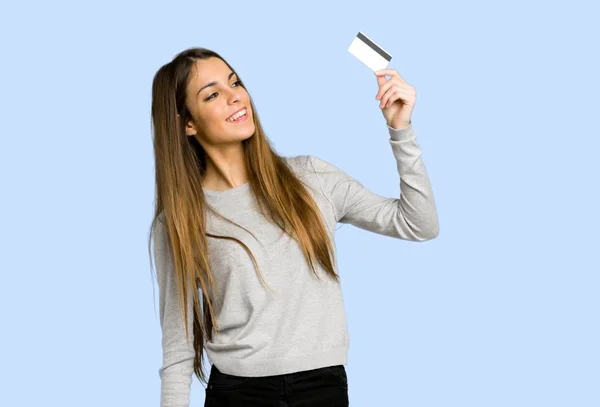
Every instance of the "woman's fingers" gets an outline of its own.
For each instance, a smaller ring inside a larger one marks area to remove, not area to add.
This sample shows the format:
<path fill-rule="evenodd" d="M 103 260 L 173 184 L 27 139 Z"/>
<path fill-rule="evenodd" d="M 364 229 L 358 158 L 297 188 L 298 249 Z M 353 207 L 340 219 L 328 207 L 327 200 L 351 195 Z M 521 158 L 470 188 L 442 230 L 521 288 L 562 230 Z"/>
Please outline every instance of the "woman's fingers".
<path fill-rule="evenodd" d="M 397 70 L 393 69 L 382 69 L 384 70 L 375 71 L 375 75 L 377 76 L 386 75 L 397 78 L 401 81 L 406 83 L 404 79 L 399 73 Z"/>

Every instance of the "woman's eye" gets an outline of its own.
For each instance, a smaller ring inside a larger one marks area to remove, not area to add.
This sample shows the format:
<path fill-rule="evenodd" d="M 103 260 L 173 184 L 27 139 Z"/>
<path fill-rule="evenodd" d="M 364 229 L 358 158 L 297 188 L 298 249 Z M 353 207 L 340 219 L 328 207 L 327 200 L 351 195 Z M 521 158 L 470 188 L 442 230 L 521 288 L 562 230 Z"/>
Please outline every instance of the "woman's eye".
<path fill-rule="evenodd" d="M 206 98 L 206 100 L 208 100 L 212 99 L 213 94 L 214 95 L 215 95 L 219 94 L 216 92 L 214 93 L 213 93 Z M 235 84 L 240 84 L 241 86 L 241 81 L 239 80 L 238 80 L 233 83 Z"/>

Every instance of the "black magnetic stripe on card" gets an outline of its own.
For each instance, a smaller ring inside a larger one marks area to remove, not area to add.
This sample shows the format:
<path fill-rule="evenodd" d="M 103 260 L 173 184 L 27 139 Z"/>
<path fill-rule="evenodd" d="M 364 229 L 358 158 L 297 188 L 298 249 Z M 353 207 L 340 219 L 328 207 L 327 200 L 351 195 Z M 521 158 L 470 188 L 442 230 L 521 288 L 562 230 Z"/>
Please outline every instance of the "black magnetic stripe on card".
<path fill-rule="evenodd" d="M 365 43 L 389 62 L 392 58 L 389 54 L 379 47 L 364 35 L 360 32 L 356 36 Z"/>

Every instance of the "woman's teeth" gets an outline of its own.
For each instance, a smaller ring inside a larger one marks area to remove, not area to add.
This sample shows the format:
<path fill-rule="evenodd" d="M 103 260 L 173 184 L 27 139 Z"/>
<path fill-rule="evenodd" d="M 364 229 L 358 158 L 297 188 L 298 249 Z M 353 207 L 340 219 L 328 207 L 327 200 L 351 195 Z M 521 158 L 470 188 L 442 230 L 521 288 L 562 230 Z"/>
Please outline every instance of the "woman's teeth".
<path fill-rule="evenodd" d="M 234 122 L 232 121 L 236 121 L 242 117 L 246 115 L 246 109 L 243 109 L 242 111 L 238 113 L 227 119 L 227 121 Z"/>

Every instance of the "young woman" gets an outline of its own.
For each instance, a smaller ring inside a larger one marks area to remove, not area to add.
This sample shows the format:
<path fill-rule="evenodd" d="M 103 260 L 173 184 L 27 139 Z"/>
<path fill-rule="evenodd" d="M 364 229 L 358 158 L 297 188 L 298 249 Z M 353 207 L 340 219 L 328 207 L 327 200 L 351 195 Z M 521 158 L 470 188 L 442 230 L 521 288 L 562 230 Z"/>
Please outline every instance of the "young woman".
<path fill-rule="evenodd" d="M 335 254 L 334 233 L 337 222 L 348 223 L 378 234 L 413 241 L 425 241 L 438 236 L 438 221 L 432 190 L 410 120 L 417 95 L 394 69 L 376 72 L 379 89 L 377 96 L 389 130 L 389 141 L 401 178 L 399 199 L 376 195 L 340 169 L 315 155 L 281 156 L 274 151 L 261 125 L 254 103 L 237 72 L 218 54 L 208 49 L 194 48 L 183 51 L 157 71 L 153 81 L 151 107 L 156 178 L 156 207 L 151 227 L 158 284 L 163 360 L 160 370 L 162 407 L 188 406 L 192 372 L 205 383 L 202 360 L 204 348 L 212 365 L 206 389 L 205 406 L 348 406 L 348 384 L 345 370 L 349 341 Z M 289 116 L 302 116 L 306 113 L 287 98 L 277 103 L 287 103 Z"/>

